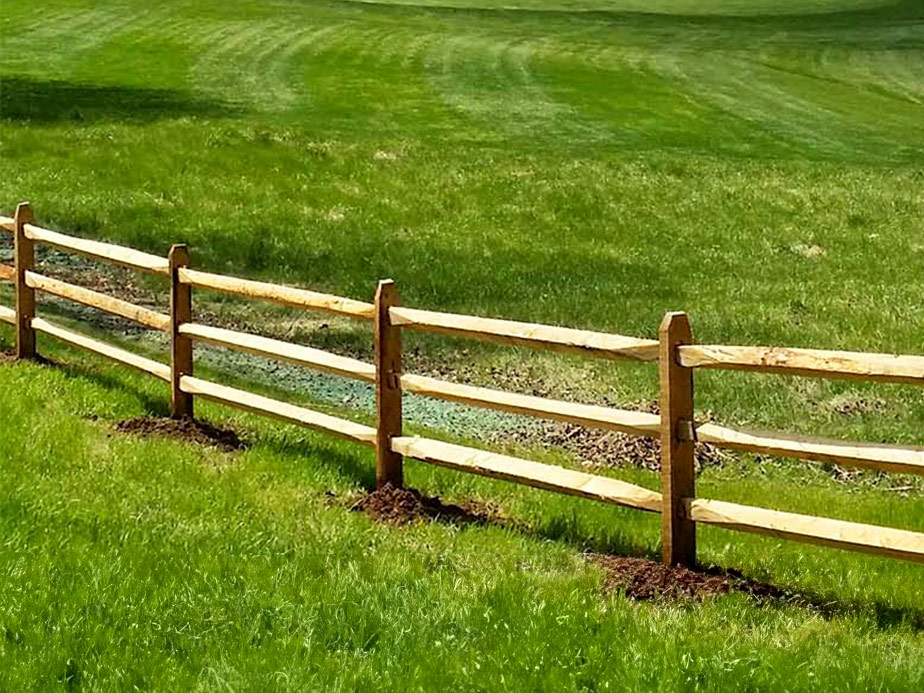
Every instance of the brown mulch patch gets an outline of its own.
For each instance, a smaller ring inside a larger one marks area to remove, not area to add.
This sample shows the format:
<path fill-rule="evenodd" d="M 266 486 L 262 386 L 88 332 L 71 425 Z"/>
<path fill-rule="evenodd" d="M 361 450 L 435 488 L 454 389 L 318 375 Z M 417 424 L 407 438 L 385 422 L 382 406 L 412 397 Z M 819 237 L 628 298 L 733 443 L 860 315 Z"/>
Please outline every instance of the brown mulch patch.
<path fill-rule="evenodd" d="M 429 521 L 438 520 L 458 524 L 498 524 L 502 522 L 502 514 L 499 507 L 491 503 L 468 500 L 459 505 L 445 503 L 438 498 L 424 495 L 413 489 L 398 488 L 388 484 L 380 489 L 363 494 L 349 506 L 351 510 L 364 512 L 377 521 L 397 525 L 405 525 L 420 521 Z"/>
<path fill-rule="evenodd" d="M 660 440 L 617 432 L 589 428 L 569 423 L 545 422 L 537 426 L 519 431 L 506 432 L 493 436 L 498 442 L 512 439 L 527 444 L 539 444 L 547 448 L 561 448 L 575 454 L 586 467 L 609 468 L 630 466 L 656 471 L 660 470 Z M 730 455 L 708 443 L 697 443 L 695 450 L 695 462 L 697 471 L 707 467 L 720 466 Z"/>
<path fill-rule="evenodd" d="M 235 431 L 213 425 L 206 421 L 191 419 L 174 419 L 159 417 L 149 417 L 145 416 L 123 421 L 116 424 L 114 428 L 120 432 L 129 433 L 145 436 L 162 436 L 214 447 L 226 452 L 230 452 L 242 449 L 246 447 Z"/>
<path fill-rule="evenodd" d="M 589 559 L 604 569 L 607 575 L 604 587 L 606 591 L 625 591 L 626 595 L 637 600 L 674 599 L 701 599 L 707 596 L 726 594 L 733 591 L 745 593 L 759 601 L 784 598 L 784 593 L 779 588 L 747 578 L 735 571 L 712 568 L 705 571 L 699 571 L 679 566 L 667 566 L 651 559 L 597 554 L 590 554 Z"/>

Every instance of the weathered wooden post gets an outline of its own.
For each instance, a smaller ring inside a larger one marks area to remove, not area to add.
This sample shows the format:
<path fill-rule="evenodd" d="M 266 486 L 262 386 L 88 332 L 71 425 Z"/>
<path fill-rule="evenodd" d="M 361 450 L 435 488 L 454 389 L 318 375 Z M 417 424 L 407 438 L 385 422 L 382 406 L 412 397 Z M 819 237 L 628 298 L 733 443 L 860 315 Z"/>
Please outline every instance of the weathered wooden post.
<path fill-rule="evenodd" d="M 660 328 L 660 404 L 661 426 L 661 488 L 663 497 L 662 516 L 662 560 L 667 565 L 694 566 L 696 556 L 696 524 L 686 517 L 683 499 L 695 497 L 694 439 L 693 433 L 693 370 L 679 365 L 677 346 L 692 343 L 692 332 L 687 315 L 682 312 L 666 313 Z"/>
<path fill-rule="evenodd" d="M 193 396 L 180 390 L 180 380 L 183 375 L 191 375 L 193 371 L 193 353 L 192 340 L 179 332 L 180 325 L 191 321 L 191 287 L 179 281 L 179 269 L 188 267 L 191 258 L 187 245 L 172 245 L 168 257 L 170 267 L 171 287 L 171 418 L 193 418 Z"/>
<path fill-rule="evenodd" d="M 391 449 L 391 439 L 402 434 L 402 396 L 400 380 L 402 371 L 400 328 L 391 323 L 389 309 L 400 304 L 397 289 L 392 279 L 379 282 L 375 297 L 375 342 L 377 431 L 376 444 L 376 482 L 378 489 L 389 483 L 397 488 L 403 486 L 403 457 Z"/>
<path fill-rule="evenodd" d="M 16 359 L 33 359 L 36 355 L 35 331 L 32 326 L 32 321 L 35 316 L 35 290 L 26 284 L 26 273 L 34 268 L 34 242 L 26 237 L 24 227 L 34 220 L 33 210 L 28 202 L 23 202 L 17 206 L 14 217 L 14 241 L 15 271 L 14 275 L 16 315 Z"/>

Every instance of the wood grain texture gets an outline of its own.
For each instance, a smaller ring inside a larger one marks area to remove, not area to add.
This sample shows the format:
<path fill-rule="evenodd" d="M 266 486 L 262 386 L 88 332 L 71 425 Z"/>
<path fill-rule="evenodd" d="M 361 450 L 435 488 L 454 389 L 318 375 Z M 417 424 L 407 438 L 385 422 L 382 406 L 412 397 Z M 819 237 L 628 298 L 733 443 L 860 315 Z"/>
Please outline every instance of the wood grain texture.
<path fill-rule="evenodd" d="M 392 440 L 393 449 L 407 457 L 450 468 L 604 502 L 654 512 L 661 512 L 661 493 L 618 480 L 490 452 L 418 437 L 399 437 Z"/>
<path fill-rule="evenodd" d="M 26 272 L 26 282 L 29 287 L 119 316 L 150 328 L 162 331 L 168 331 L 171 323 L 170 316 L 88 289 L 33 272 Z"/>
<path fill-rule="evenodd" d="M 16 344 L 15 351 L 17 359 L 31 359 L 36 357 L 36 339 L 32 321 L 36 314 L 35 291 L 26 284 L 26 273 L 32 270 L 34 265 L 34 245 L 27 235 L 25 229 L 33 219 L 33 212 L 28 202 L 17 205 L 14 220 L 14 253 L 15 263 L 14 284 L 16 315 Z"/>
<path fill-rule="evenodd" d="M 658 357 L 658 341 L 566 328 L 405 308 L 392 308 L 391 315 L 393 324 L 452 336 L 472 338 L 512 345 L 532 347 L 564 353 L 594 356 L 615 359 L 631 359 L 643 361 L 656 361 Z"/>
<path fill-rule="evenodd" d="M 170 274 L 168 259 L 121 246 L 72 236 L 27 224 L 25 228 L 26 237 L 32 241 L 46 244 L 65 250 L 73 251 L 98 260 L 102 260 L 137 270 L 166 276 Z"/>
<path fill-rule="evenodd" d="M 252 298 L 268 300 L 290 306 L 310 309 L 367 320 L 374 319 L 374 306 L 368 303 L 317 292 L 262 282 L 225 276 L 196 270 L 184 269 L 179 273 L 180 281 L 191 286 L 235 294 Z"/>
<path fill-rule="evenodd" d="M 661 423 L 661 485 L 664 501 L 662 516 L 662 560 L 667 565 L 682 565 L 691 567 L 695 564 L 696 550 L 696 526 L 684 514 L 683 499 L 695 496 L 694 442 L 687 436 L 680 435 L 683 425 L 694 421 L 693 396 L 693 371 L 680 365 L 677 356 L 678 346 L 692 342 L 692 331 L 685 312 L 666 313 L 660 328 L 660 401 Z"/>
<path fill-rule="evenodd" d="M 10 265 L 0 264 L 0 280 L 13 282 L 15 279 L 15 267 Z"/>
<path fill-rule="evenodd" d="M 14 309 L 4 306 L 0 306 L 0 321 L 8 323 L 12 325 L 16 325 L 16 312 Z"/>
<path fill-rule="evenodd" d="M 347 420 L 327 415 L 301 407 L 190 376 L 183 376 L 179 384 L 185 393 L 201 397 L 244 410 L 273 417 L 288 422 L 297 424 L 371 446 L 375 444 L 375 429 Z"/>
<path fill-rule="evenodd" d="M 336 375 L 362 380 L 371 383 L 375 381 L 375 366 L 356 359 L 340 356 L 321 350 L 242 332 L 208 326 L 196 323 L 186 323 L 179 326 L 179 333 L 195 340 L 242 351 L 259 356 L 277 359 Z"/>
<path fill-rule="evenodd" d="M 910 384 L 924 384 L 924 356 L 910 355 L 896 355 L 793 348 L 710 345 L 689 345 L 679 349 L 681 365 L 692 368 L 717 368 L 808 376 L 857 379 Z"/>
<path fill-rule="evenodd" d="M 742 531 L 796 540 L 802 542 L 853 550 L 884 556 L 919 562 L 924 562 L 924 533 L 777 511 L 714 500 L 700 499 L 685 499 L 686 514 L 694 521 Z"/>
<path fill-rule="evenodd" d="M 72 331 L 42 318 L 34 318 L 31 326 L 37 331 L 57 338 L 72 345 L 80 347 L 159 378 L 170 383 L 170 370 L 169 366 L 100 341 Z"/>
<path fill-rule="evenodd" d="M 194 414 L 194 398 L 180 388 L 180 379 L 186 375 L 193 375 L 193 341 L 179 330 L 182 325 L 192 320 L 192 304 L 191 287 L 180 282 L 178 274 L 179 270 L 189 265 L 190 255 L 186 245 L 173 245 L 169 251 L 168 260 L 170 270 L 171 292 L 170 312 L 171 360 L 171 418 L 192 418 Z"/>
<path fill-rule="evenodd" d="M 391 441 L 402 434 L 402 389 L 401 385 L 402 363 L 400 330 L 391 323 L 390 310 L 399 303 L 398 291 L 391 279 L 379 282 L 375 296 L 375 311 L 374 330 L 376 367 L 375 372 L 377 428 L 376 463 L 376 480 L 378 489 L 387 484 L 398 487 L 403 486 L 403 460 L 401 454 L 393 449 Z"/>
<path fill-rule="evenodd" d="M 713 424 L 701 424 L 696 427 L 696 436 L 698 441 L 712 444 L 722 448 L 840 464 L 848 466 L 869 468 L 888 472 L 924 474 L 924 447 L 887 445 L 883 444 L 845 441 L 799 435 L 737 430 Z"/>
<path fill-rule="evenodd" d="M 656 437 L 660 435 L 660 417 L 654 414 L 574 403 L 465 385 L 413 374 L 406 374 L 401 377 L 402 389 L 407 392 L 490 409 L 578 424 L 578 425 L 622 432 L 634 435 Z"/>

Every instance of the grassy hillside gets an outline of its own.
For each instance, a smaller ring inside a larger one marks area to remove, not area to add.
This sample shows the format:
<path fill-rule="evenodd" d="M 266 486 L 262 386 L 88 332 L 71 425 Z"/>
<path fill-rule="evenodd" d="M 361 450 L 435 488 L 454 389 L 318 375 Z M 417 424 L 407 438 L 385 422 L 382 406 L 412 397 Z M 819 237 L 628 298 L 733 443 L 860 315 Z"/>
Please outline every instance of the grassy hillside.
<path fill-rule="evenodd" d="M 924 5 L 918 0 L 591 0 L 257 1 L 25 0 L 0 7 L 0 212 L 28 198 L 45 226 L 164 254 L 171 243 L 189 242 L 197 267 L 300 284 L 368 300 L 379 278 L 396 278 L 404 304 L 652 336 L 665 310 L 687 309 L 699 341 L 924 353 Z M 165 412 L 163 389 L 42 340 L 40 348 L 58 367 L 0 364 L 0 691 L 67 686 L 93 689 L 537 689 L 921 689 L 924 684 L 924 573 L 916 566 L 704 528 L 701 558 L 799 594 L 798 600 L 758 606 L 739 594 L 700 604 L 642 604 L 601 592 L 602 574 L 581 556 L 585 549 L 644 556 L 658 551 L 657 518 L 410 465 L 410 483 L 446 498 L 496 498 L 512 526 L 387 528 L 345 508 L 343 498 L 371 481 L 369 455 L 313 435 L 204 405 L 205 416 L 234 424 L 254 445 L 234 454 L 113 434 L 116 420 Z M 924 401 L 918 388 L 707 373 L 696 377 L 699 415 L 720 421 L 859 439 L 924 444 Z M 731 457 L 700 474 L 702 496 L 924 531 L 920 479 L 832 473 L 826 466 Z M 566 360 L 437 339 L 406 340 L 413 370 L 584 401 L 649 406 L 657 391 L 652 368 Z M 372 340 L 364 328 L 196 296 L 200 316 L 368 358 Z M 196 368 L 365 417 L 369 394 L 202 348 Z M 409 426 L 436 435 L 490 437 L 506 425 L 412 405 Z M 656 485 L 653 473 L 626 465 L 606 472 L 637 483 Z M 111 275 L 104 288 L 147 294 L 155 287 Z M 529 438 L 514 451 L 573 464 L 562 451 L 534 450 Z M 49 255 L 53 265 L 88 279 L 90 270 Z M 140 339 L 135 348 L 163 352 L 163 341 Z M 10 347 L 10 331 L 0 326 L 0 348 Z"/>

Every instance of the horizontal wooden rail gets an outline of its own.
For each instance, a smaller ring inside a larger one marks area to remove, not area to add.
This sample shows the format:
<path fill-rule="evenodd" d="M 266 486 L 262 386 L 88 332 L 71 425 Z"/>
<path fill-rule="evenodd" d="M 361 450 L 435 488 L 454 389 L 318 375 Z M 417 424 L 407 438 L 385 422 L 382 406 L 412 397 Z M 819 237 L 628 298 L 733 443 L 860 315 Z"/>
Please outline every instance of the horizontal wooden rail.
<path fill-rule="evenodd" d="M 331 374 L 373 382 L 375 378 L 375 366 L 352 358 L 339 356 L 325 351 L 241 332 L 194 323 L 183 323 L 179 329 L 179 333 L 193 339 L 246 352 L 259 356 L 274 358 L 323 371 Z"/>
<path fill-rule="evenodd" d="M 166 365 L 72 331 L 42 318 L 36 318 L 31 321 L 32 328 L 39 332 L 53 336 L 72 345 L 80 347 L 137 369 L 166 381 L 170 381 L 170 367 Z"/>
<path fill-rule="evenodd" d="M 924 562 L 924 533 L 903 530 L 766 509 L 714 500 L 700 499 L 684 499 L 686 510 L 689 518 L 699 523 L 721 526 L 730 529 L 797 540 L 802 542 L 853 550 L 917 562 Z"/>
<path fill-rule="evenodd" d="M 8 232 L 13 233 L 15 229 L 15 221 L 13 218 L 0 215 L 0 229 Z"/>
<path fill-rule="evenodd" d="M 190 376 L 181 376 L 180 387 L 183 392 L 255 413 L 262 414 L 324 432 L 334 434 L 343 438 L 371 446 L 375 445 L 376 432 L 374 428 L 336 417 L 331 416 L 238 389 L 218 384 Z"/>
<path fill-rule="evenodd" d="M 531 347 L 564 353 L 588 355 L 614 359 L 631 359 L 643 361 L 657 361 L 659 345 L 657 341 L 575 329 L 461 315 L 398 307 L 390 308 L 391 323 L 395 325 L 453 336 L 473 338 L 505 344 Z"/>
<path fill-rule="evenodd" d="M 454 383 L 419 375 L 406 374 L 401 377 L 401 388 L 407 392 L 497 410 L 572 423 L 580 425 L 618 431 L 634 435 L 656 437 L 660 435 L 660 417 L 654 414 L 574 403 Z"/>
<path fill-rule="evenodd" d="M 38 227 L 27 223 L 24 227 L 24 233 L 27 238 L 35 242 L 47 244 L 61 249 L 73 251 L 95 259 L 106 261 L 134 269 L 155 274 L 164 275 L 169 275 L 169 264 L 166 258 L 112 244 L 75 237 Z"/>
<path fill-rule="evenodd" d="M 13 281 L 15 277 L 15 267 L 8 265 L 4 264 L 0 264 L 0 280 Z"/>
<path fill-rule="evenodd" d="M 9 308 L 5 306 L 0 306 L 0 321 L 5 322 L 16 325 L 16 313 L 14 309 Z"/>
<path fill-rule="evenodd" d="M 654 512 L 660 512 L 662 500 L 660 493 L 629 483 L 606 477 L 593 475 L 582 472 L 419 437 L 397 437 L 392 440 L 392 449 L 404 456 L 450 468 L 604 502 Z"/>
<path fill-rule="evenodd" d="M 858 379 L 897 383 L 924 384 L 924 356 L 879 354 L 794 348 L 709 345 L 687 345 L 678 348 L 680 365 L 693 368 L 718 368 L 822 377 Z"/>
<path fill-rule="evenodd" d="M 25 276 L 26 286 L 116 315 L 153 329 L 165 331 L 170 329 L 170 316 L 101 293 L 30 271 L 26 271 Z"/>
<path fill-rule="evenodd" d="M 179 278 L 182 283 L 196 287 L 231 293 L 252 298 L 268 300 L 295 307 L 314 309 L 330 313 L 368 320 L 372 320 L 374 316 L 374 306 L 369 303 L 317 292 L 263 282 L 243 279 L 183 268 L 179 270 Z"/>
<path fill-rule="evenodd" d="M 868 468 L 891 472 L 924 474 L 924 448 L 916 447 L 845 441 L 790 434 L 742 431 L 711 424 L 701 424 L 696 427 L 696 439 L 726 449 L 775 455 Z"/>

